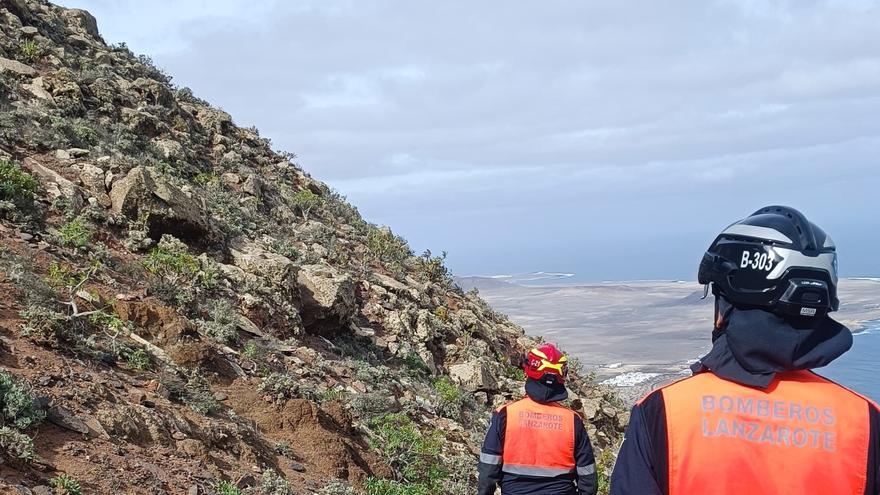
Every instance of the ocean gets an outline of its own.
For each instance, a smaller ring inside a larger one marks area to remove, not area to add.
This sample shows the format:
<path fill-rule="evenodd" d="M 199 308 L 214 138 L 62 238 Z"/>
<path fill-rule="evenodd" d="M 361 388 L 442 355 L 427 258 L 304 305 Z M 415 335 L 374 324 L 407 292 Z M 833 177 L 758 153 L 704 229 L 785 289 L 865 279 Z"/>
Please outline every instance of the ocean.
<path fill-rule="evenodd" d="M 865 331 L 855 334 L 853 346 L 851 350 L 825 368 L 816 369 L 816 372 L 852 389 L 880 403 L 880 385 L 878 359 L 880 355 L 880 320 L 871 323 Z"/>

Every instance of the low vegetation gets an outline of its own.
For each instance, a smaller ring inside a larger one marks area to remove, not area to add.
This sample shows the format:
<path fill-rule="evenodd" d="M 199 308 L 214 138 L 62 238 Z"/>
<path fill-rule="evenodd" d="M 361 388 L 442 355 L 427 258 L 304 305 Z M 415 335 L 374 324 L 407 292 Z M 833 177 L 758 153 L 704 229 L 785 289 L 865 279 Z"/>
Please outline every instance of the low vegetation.
<path fill-rule="evenodd" d="M 290 203 L 298 210 L 304 222 L 309 221 L 309 216 L 312 210 L 322 205 L 323 201 L 322 197 L 317 195 L 308 189 L 302 189 L 294 194 L 290 199 Z"/>
<path fill-rule="evenodd" d="M 94 235 L 94 230 L 83 217 L 79 216 L 62 225 L 58 232 L 59 240 L 62 246 L 70 247 L 76 249 L 82 249 L 88 247 Z"/>
<path fill-rule="evenodd" d="M 0 370 L 0 417 L 0 444 L 1 454 L 10 458 L 25 460 L 34 460 L 36 456 L 32 439 L 24 432 L 39 425 L 45 418 L 46 414 L 27 383 L 4 370 Z"/>
<path fill-rule="evenodd" d="M 237 330 L 238 316 L 237 309 L 232 306 L 228 301 L 221 299 L 212 301 L 208 304 L 208 318 L 198 321 L 201 328 L 209 337 L 222 344 L 229 344 L 236 343 L 239 338 Z"/>
<path fill-rule="evenodd" d="M 217 282 L 217 273 L 213 266 L 203 267 L 201 262 L 189 252 L 187 246 L 177 239 L 169 235 L 163 235 L 157 246 L 152 249 L 144 260 L 143 265 L 151 278 L 149 291 L 159 297 L 180 307 L 185 307 L 191 304 L 199 294 L 215 287 Z"/>
<path fill-rule="evenodd" d="M 6 160 L 0 159 L 0 201 L 6 201 L 20 209 L 28 209 L 32 204 L 34 196 L 39 188 L 39 183 L 33 176 L 22 170 L 20 166 Z"/>
<path fill-rule="evenodd" d="M 460 420 L 465 409 L 471 402 L 467 394 L 463 391 L 451 380 L 447 377 L 442 377 L 434 382 L 434 389 L 438 396 L 437 407 L 440 414 L 445 417 L 455 420 Z"/>
<path fill-rule="evenodd" d="M 364 484 L 367 495 L 425 495 L 439 493 L 454 495 L 469 493 L 468 483 L 463 484 L 456 482 L 463 477 L 454 470 L 462 467 L 446 459 L 443 454 L 444 440 L 441 431 L 428 428 L 423 432 L 412 419 L 401 413 L 390 413 L 373 418 L 369 423 L 370 433 L 369 444 L 379 452 L 396 473 L 396 479 L 368 479 Z"/>
<path fill-rule="evenodd" d="M 62 474 L 50 480 L 50 484 L 55 490 L 55 495 L 82 495 L 83 491 L 79 482 L 66 474 Z"/>

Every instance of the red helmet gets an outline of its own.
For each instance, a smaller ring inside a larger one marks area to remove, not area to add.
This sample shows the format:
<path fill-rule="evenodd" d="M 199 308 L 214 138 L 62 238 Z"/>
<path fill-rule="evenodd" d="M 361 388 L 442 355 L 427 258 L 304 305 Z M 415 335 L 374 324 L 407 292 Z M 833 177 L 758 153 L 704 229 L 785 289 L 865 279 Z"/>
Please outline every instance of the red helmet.
<path fill-rule="evenodd" d="M 568 370 L 567 357 L 558 350 L 555 345 L 547 343 L 530 350 L 523 361 L 523 368 L 527 376 L 535 380 L 540 380 L 547 374 L 551 374 L 556 375 L 557 383 L 564 383 Z"/>

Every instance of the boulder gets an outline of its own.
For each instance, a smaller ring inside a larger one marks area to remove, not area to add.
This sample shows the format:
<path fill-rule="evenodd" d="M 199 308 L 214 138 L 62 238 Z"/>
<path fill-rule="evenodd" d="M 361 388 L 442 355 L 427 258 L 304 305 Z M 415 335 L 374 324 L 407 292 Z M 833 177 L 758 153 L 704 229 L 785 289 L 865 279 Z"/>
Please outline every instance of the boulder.
<path fill-rule="evenodd" d="M 184 153 L 183 147 L 179 142 L 169 139 L 154 139 L 152 143 L 165 159 L 169 159 L 174 160 L 184 158 Z"/>
<path fill-rule="evenodd" d="M 74 34 L 70 35 L 66 38 L 67 43 L 71 46 L 78 47 L 76 48 L 86 49 L 90 47 L 92 43 L 90 39 L 86 37 L 81 35 Z"/>
<path fill-rule="evenodd" d="M 15 60 L 0 57 L 0 72 L 11 72 L 19 75 L 28 76 L 35 76 L 38 72 L 33 68 Z"/>
<path fill-rule="evenodd" d="M 179 189 L 159 178 L 154 178 L 145 167 L 135 167 L 124 178 L 115 182 L 110 193 L 113 213 L 125 215 L 128 219 L 145 221 L 149 237 L 155 240 L 160 239 L 163 234 L 170 234 L 182 240 L 198 240 L 212 235 L 209 221 L 204 216 L 198 204 L 187 196 Z"/>
<path fill-rule="evenodd" d="M 43 186 L 51 198 L 56 198 L 63 197 L 69 201 L 73 211 L 78 212 L 84 205 L 83 195 L 79 187 L 53 170 L 43 165 L 34 159 L 29 157 L 22 162 L 25 168 L 40 179 Z"/>
<path fill-rule="evenodd" d="M 298 274 L 298 279 L 302 300 L 301 316 L 307 332 L 322 335 L 336 335 L 349 329 L 352 318 L 355 312 L 355 285 L 350 275 L 339 271 L 332 267 L 321 265 L 303 265 Z"/>
<path fill-rule="evenodd" d="M 234 128 L 231 116 L 224 111 L 208 107 L 200 107 L 195 115 L 199 123 L 207 130 L 212 131 L 218 134 L 223 135 L 231 133 L 232 129 Z"/>
<path fill-rule="evenodd" d="M 105 175 L 102 169 L 90 163 L 84 163 L 80 175 L 80 180 L 83 185 L 97 200 L 101 206 L 107 207 L 111 207 L 111 200 L 105 189 Z"/>
<path fill-rule="evenodd" d="M 19 18 L 20 21 L 29 22 L 34 20 L 34 16 L 25 0 L 8 0 L 3 2 L 2 1 L 2 6 L 8 10 L 14 15 Z"/>
<path fill-rule="evenodd" d="M 411 298 L 415 300 L 419 300 L 419 295 L 417 289 L 408 286 L 391 277 L 378 272 L 376 272 L 371 275 L 381 287 L 397 295 Z"/>
<path fill-rule="evenodd" d="M 602 407 L 601 399 L 597 398 L 587 398 L 583 400 L 583 411 L 586 419 L 591 420 L 595 419 Z"/>
<path fill-rule="evenodd" d="M 263 194 L 263 188 L 264 186 L 262 180 L 256 175 L 252 173 L 246 180 L 242 186 L 242 191 L 255 197 L 261 199 Z"/>
<path fill-rule="evenodd" d="M 238 174 L 228 172 L 221 174 L 221 181 L 226 185 L 231 187 L 237 185 L 241 183 L 241 178 Z"/>
<path fill-rule="evenodd" d="M 165 85 L 152 79 L 143 78 L 139 78 L 131 84 L 131 89 L 140 96 L 141 100 L 149 105 L 157 105 L 170 108 L 174 105 L 174 97 L 170 89 Z"/>
<path fill-rule="evenodd" d="M 493 391 L 497 389 L 497 383 L 491 372 L 489 365 L 483 359 L 478 359 L 467 362 L 453 365 L 449 367 L 449 374 L 452 379 L 466 390 L 470 392 L 481 391 Z"/>
<path fill-rule="evenodd" d="M 26 90 L 38 98 L 51 101 L 55 101 L 54 100 L 53 96 L 47 91 L 42 77 L 36 77 L 28 84 L 22 84 L 22 88 Z"/>
<path fill-rule="evenodd" d="M 240 237 L 231 241 L 229 251 L 233 265 L 248 273 L 257 275 L 268 281 L 273 287 L 292 292 L 297 291 L 297 275 L 298 267 L 288 258 L 282 255 L 268 251 L 257 243 Z"/>
<path fill-rule="evenodd" d="M 439 336 L 442 326 L 437 317 L 431 312 L 425 309 L 420 309 L 417 314 L 414 335 L 419 342 L 428 342 Z"/>
<path fill-rule="evenodd" d="M 66 19 L 69 24 L 96 39 L 101 39 L 95 17 L 85 10 L 79 9 L 65 9 L 62 14 Z"/>
<path fill-rule="evenodd" d="M 161 135 L 165 130 L 165 126 L 158 117 L 146 111 L 128 108 L 121 108 L 122 120 L 134 133 L 144 135 L 152 138 Z"/>

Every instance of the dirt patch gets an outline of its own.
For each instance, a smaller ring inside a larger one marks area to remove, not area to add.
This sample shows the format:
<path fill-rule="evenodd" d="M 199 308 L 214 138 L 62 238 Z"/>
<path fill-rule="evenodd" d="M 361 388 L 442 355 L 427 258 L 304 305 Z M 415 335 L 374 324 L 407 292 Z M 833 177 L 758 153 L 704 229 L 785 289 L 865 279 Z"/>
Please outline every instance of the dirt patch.
<path fill-rule="evenodd" d="M 120 318 L 131 322 L 139 328 L 144 330 L 145 335 L 140 335 L 160 347 L 170 343 L 175 343 L 184 338 L 191 338 L 199 336 L 187 320 L 179 315 L 174 309 L 148 301 L 115 301 L 114 310 Z"/>
<path fill-rule="evenodd" d="M 289 445 L 297 460 L 308 467 L 306 473 L 324 477 L 346 479 L 354 483 L 361 483 L 366 476 L 386 476 L 391 474 L 389 468 L 373 453 L 358 454 L 369 450 L 362 439 L 352 435 L 351 419 L 339 404 L 333 405 L 326 410 L 311 401 L 303 399 L 293 399 L 279 405 L 266 401 L 257 390 L 257 383 L 245 380 L 237 380 L 228 388 L 229 396 L 228 405 L 238 414 L 253 421 L 264 435 L 275 442 L 283 442 Z"/>

